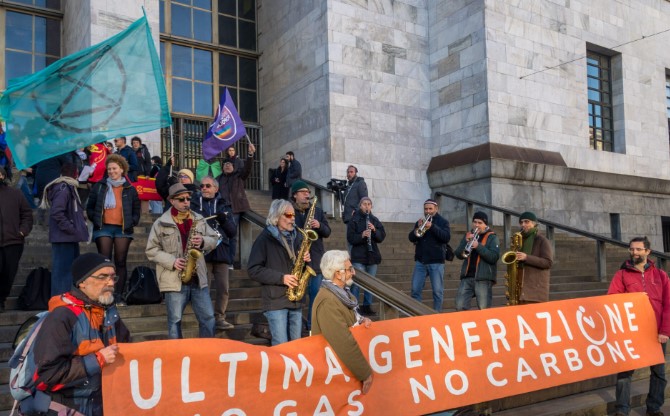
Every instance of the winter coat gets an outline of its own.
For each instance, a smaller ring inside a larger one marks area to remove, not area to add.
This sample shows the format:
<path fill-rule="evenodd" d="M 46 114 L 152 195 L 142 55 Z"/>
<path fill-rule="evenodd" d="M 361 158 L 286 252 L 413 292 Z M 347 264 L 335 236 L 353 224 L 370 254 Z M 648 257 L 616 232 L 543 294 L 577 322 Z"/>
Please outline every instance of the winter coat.
<path fill-rule="evenodd" d="M 545 302 L 549 300 L 550 277 L 550 272 L 553 262 L 553 254 L 551 244 L 548 239 L 538 233 L 535 237 L 531 253 L 524 262 L 519 262 L 521 267 L 519 271 L 523 279 L 522 292 L 520 298 L 521 301 L 537 302 Z"/>
<path fill-rule="evenodd" d="M 219 187 L 219 192 L 223 199 L 230 203 L 234 214 L 238 214 L 250 210 L 250 205 L 245 192 L 245 181 L 249 175 L 250 175 L 253 163 L 253 157 L 248 157 L 241 171 L 234 171 L 230 174 L 224 173 L 218 177 Z"/>
<path fill-rule="evenodd" d="M 371 245 L 372 251 L 368 250 L 368 239 L 363 237 L 362 234 L 367 228 L 366 215 L 363 211 L 358 210 L 347 224 L 347 242 L 352 245 L 351 252 L 351 262 L 365 265 L 380 264 L 382 259 L 378 244 L 383 242 L 386 236 L 384 228 L 382 224 L 378 218 L 371 214 L 369 217 L 376 230 L 375 232 L 371 233 L 372 239 Z"/>
<path fill-rule="evenodd" d="M 128 163 L 129 167 L 127 174 L 130 178 L 132 182 L 137 181 L 137 176 L 140 170 L 138 160 L 135 152 L 133 148 L 127 145 L 117 150 L 117 154 L 118 154 L 124 157 Z"/>
<path fill-rule="evenodd" d="M 302 178 L 302 170 L 300 162 L 294 159 L 294 160 L 289 162 L 289 165 L 287 169 L 287 177 L 286 181 L 287 187 L 290 189 L 293 183 Z"/>
<path fill-rule="evenodd" d="M 49 243 L 75 243 L 88 241 L 89 235 L 83 208 L 81 203 L 78 197 L 76 188 L 73 186 L 64 182 L 51 184 L 46 191 L 47 197 L 50 205 L 49 218 Z"/>
<path fill-rule="evenodd" d="M 270 179 L 272 190 L 272 199 L 288 199 L 289 189 L 286 184 L 287 180 L 287 175 L 288 171 L 286 168 L 282 172 L 280 168 L 274 169 L 274 171 Z"/>
<path fill-rule="evenodd" d="M 415 251 L 414 260 L 426 264 L 444 263 L 445 259 L 445 244 L 448 244 L 450 240 L 450 228 L 448 220 L 439 214 L 436 214 L 431 218 L 432 224 L 422 237 L 417 237 L 415 231 L 418 227 L 419 222 L 417 221 L 408 236 L 410 242 L 415 243 Z"/>
<path fill-rule="evenodd" d="M 469 266 L 472 261 L 476 261 L 475 270 L 475 281 L 483 281 L 487 280 L 496 283 L 497 263 L 500 256 L 499 239 L 493 231 L 489 230 L 484 234 L 478 236 L 479 245 L 473 249 L 471 255 L 466 258 L 462 257 L 467 241 L 465 235 L 454 252 L 455 256 L 460 259 L 464 259 L 461 270 L 460 278 L 465 278 Z M 485 243 L 481 244 L 485 237 L 486 239 Z"/>
<path fill-rule="evenodd" d="M 321 274 L 321 270 L 320 266 L 321 260 L 325 251 L 323 239 L 329 237 L 331 233 L 331 229 L 328 223 L 325 215 L 322 209 L 318 207 L 315 207 L 314 219 L 315 219 L 320 223 L 320 227 L 313 230 L 318 234 L 318 239 L 312 242 L 310 248 L 311 266 L 317 274 Z M 295 225 L 304 229 L 305 227 L 305 222 L 309 209 L 309 208 L 304 211 L 300 211 L 294 203 L 296 217 L 295 218 Z"/>
<path fill-rule="evenodd" d="M 32 230 L 33 222 L 33 212 L 22 192 L 4 183 L 0 183 L 0 247 L 4 247 L 12 245 L 24 244 L 26 238 Z"/>
<path fill-rule="evenodd" d="M 115 306 L 105 307 L 89 299 L 77 288 L 65 294 L 52 297 L 48 304 L 50 312 L 43 322 L 34 344 L 34 357 L 37 367 L 35 376 L 38 389 L 50 395 L 54 401 L 75 409 L 87 416 L 102 416 L 102 387 L 101 382 L 102 368 L 96 356 L 96 352 L 105 347 L 120 342 L 130 342 L 130 334 L 120 318 Z"/>
<path fill-rule="evenodd" d="M 79 158 L 75 152 L 69 152 L 38 162 L 35 166 L 34 172 L 37 191 L 37 197 L 41 199 L 45 196 L 43 194 L 45 186 L 60 176 L 61 167 L 67 163 L 71 163 L 77 165 Z"/>
<path fill-rule="evenodd" d="M 182 282 L 179 276 L 180 271 L 174 268 L 175 259 L 184 257 L 184 250 L 182 246 L 182 238 L 176 223 L 172 217 L 171 210 L 167 210 L 153 224 L 149 235 L 145 252 L 148 259 L 156 264 L 156 274 L 160 292 L 181 291 Z M 200 249 L 205 252 L 211 251 L 216 247 L 217 239 L 216 234 L 199 213 L 193 213 L 196 230 L 203 238 L 203 245 Z M 203 288 L 208 286 L 207 270 L 204 255 L 197 259 L 196 263 L 199 288 Z"/>
<path fill-rule="evenodd" d="M 209 217 L 215 215 L 218 217 L 207 220 L 207 223 L 220 235 L 218 244 L 216 248 L 205 256 L 206 263 L 218 263 L 233 264 L 233 260 L 230 255 L 229 247 L 230 243 L 229 239 L 234 238 L 237 232 L 237 227 L 234 221 L 231 207 L 217 194 L 214 198 L 210 199 L 204 198 L 199 191 L 193 195 L 191 202 L 191 210 L 200 214 L 204 217 Z"/>
<path fill-rule="evenodd" d="M 356 176 L 352 182 L 347 184 L 347 186 L 344 192 L 344 199 L 343 203 L 344 207 L 343 216 L 343 222 L 347 223 L 359 208 L 360 200 L 364 197 L 368 197 L 368 190 L 364 178 Z"/>
<path fill-rule="evenodd" d="M 266 227 L 255 240 L 248 261 L 248 275 L 253 280 L 261 283 L 262 309 L 266 311 L 285 309 L 298 309 L 302 307 L 302 300 L 294 302 L 289 301 L 286 294 L 288 288 L 283 281 L 283 276 L 292 272 L 293 262 L 281 242 Z M 303 237 L 297 232 L 293 246 L 297 256 Z"/>
<path fill-rule="evenodd" d="M 180 170 L 176 167 L 173 167 L 171 161 L 169 160 L 160 170 L 155 177 L 156 179 L 156 188 L 158 193 L 165 202 L 168 202 L 167 199 L 169 195 L 169 187 L 179 182 L 175 174 Z"/>
<path fill-rule="evenodd" d="M 134 226 L 139 224 L 141 212 L 141 203 L 136 190 L 131 184 L 126 181 L 123 185 L 122 195 L 123 229 L 123 233 L 132 235 Z M 86 210 L 88 218 L 93 224 L 95 230 L 100 230 L 103 225 L 104 202 L 107 189 L 106 177 L 94 185 L 89 195 Z"/>
<path fill-rule="evenodd" d="M 622 266 L 615 274 L 609 287 L 608 294 L 640 292 L 646 293 L 651 303 L 656 319 L 658 333 L 666 336 L 670 336 L 670 284 L 668 276 L 665 271 L 656 268 L 654 262 L 648 259 L 644 273 L 637 269 L 630 261 L 626 261 Z"/>
<path fill-rule="evenodd" d="M 152 167 L 151 160 L 151 156 L 146 145 L 141 143 L 139 149 L 135 150 L 134 149 L 138 165 L 138 175 L 149 176 Z"/>

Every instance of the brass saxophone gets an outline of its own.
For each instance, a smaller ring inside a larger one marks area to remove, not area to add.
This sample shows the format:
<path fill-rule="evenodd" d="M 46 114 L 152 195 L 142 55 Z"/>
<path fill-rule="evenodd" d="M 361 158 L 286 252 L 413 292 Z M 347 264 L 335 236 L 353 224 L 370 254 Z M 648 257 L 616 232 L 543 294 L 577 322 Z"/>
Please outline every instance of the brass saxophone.
<path fill-rule="evenodd" d="M 205 221 L 216 217 L 216 215 L 197 220 L 193 219 L 190 231 L 189 232 L 186 249 L 184 254 L 184 258 L 187 262 L 185 268 L 179 272 L 179 276 L 183 284 L 187 284 L 191 282 L 193 274 L 197 271 L 197 262 L 199 258 L 203 256 L 203 252 L 194 246 L 191 241 L 193 236 L 197 233 L 196 228 L 197 221 Z"/>
<path fill-rule="evenodd" d="M 506 252 L 502 255 L 502 262 L 507 265 L 507 271 L 505 275 L 506 283 L 506 296 L 508 301 L 507 305 L 513 306 L 519 304 L 523 285 L 523 277 L 515 253 L 521 249 L 523 239 L 521 233 L 518 232 L 512 235 L 511 240 L 510 250 Z"/>
<path fill-rule="evenodd" d="M 303 236 L 303 240 L 295 261 L 291 274 L 298 276 L 298 285 L 292 288 L 288 288 L 286 294 L 288 299 L 293 302 L 301 300 L 305 296 L 308 281 L 311 277 L 316 276 L 316 272 L 309 266 L 303 260 L 305 253 L 309 252 L 312 242 L 318 239 L 317 233 L 311 228 L 310 223 L 314 217 L 317 200 L 316 195 L 313 200 L 305 220 L 304 229 L 295 227 Z"/>

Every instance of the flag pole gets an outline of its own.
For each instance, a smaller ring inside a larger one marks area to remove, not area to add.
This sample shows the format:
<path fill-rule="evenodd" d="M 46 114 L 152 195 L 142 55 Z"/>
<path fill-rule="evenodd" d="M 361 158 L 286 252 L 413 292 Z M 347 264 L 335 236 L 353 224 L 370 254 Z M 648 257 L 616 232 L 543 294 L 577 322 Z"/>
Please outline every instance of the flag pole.
<path fill-rule="evenodd" d="M 173 162 L 174 160 L 174 146 L 173 127 L 171 123 L 170 126 L 170 161 Z M 172 176 L 173 163 L 170 163 L 169 177 L 173 177 Z"/>

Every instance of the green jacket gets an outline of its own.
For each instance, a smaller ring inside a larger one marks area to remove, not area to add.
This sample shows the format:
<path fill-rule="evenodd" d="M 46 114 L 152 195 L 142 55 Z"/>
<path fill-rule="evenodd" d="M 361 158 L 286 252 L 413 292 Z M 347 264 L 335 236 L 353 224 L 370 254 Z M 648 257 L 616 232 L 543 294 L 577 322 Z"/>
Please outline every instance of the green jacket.
<path fill-rule="evenodd" d="M 472 251 L 478 254 L 475 276 L 476 281 L 488 280 L 496 282 L 496 265 L 500 256 L 499 241 L 498 236 L 490 230 L 479 239 L 480 244 Z M 466 274 L 469 262 L 472 261 L 472 256 L 464 258 L 463 253 L 467 242 L 464 236 L 454 252 L 457 258 L 464 259 L 462 266 L 460 277 L 464 278 Z M 485 244 L 481 244 L 486 235 Z"/>

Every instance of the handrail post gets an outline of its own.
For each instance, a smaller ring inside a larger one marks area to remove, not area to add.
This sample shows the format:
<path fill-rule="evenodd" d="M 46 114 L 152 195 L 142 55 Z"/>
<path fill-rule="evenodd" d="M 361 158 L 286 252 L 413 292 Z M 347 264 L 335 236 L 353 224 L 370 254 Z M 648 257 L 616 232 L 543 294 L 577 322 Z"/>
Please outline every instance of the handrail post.
<path fill-rule="evenodd" d="M 379 319 L 383 321 L 384 320 L 395 319 L 399 318 L 399 311 L 393 307 L 382 301 L 380 301 L 379 308 Z"/>
<path fill-rule="evenodd" d="M 254 240 L 253 233 L 253 224 L 242 216 L 240 219 L 240 224 L 238 224 L 239 230 L 239 252 L 240 264 L 243 269 L 247 268 L 249 258 Z"/>
<path fill-rule="evenodd" d="M 606 245 L 605 241 L 601 240 L 596 240 L 596 256 L 597 276 L 600 282 L 606 282 L 608 278 L 607 274 L 606 265 L 606 257 L 607 259 L 606 250 Z"/>
<path fill-rule="evenodd" d="M 503 214 L 503 218 L 504 240 L 504 247 L 505 247 L 507 251 L 510 247 L 509 247 L 511 240 L 512 233 L 511 230 L 512 226 L 511 219 L 511 215 L 509 214 Z"/>
<path fill-rule="evenodd" d="M 465 219 L 466 229 L 469 229 L 469 225 L 474 214 L 474 204 L 468 202 L 467 204 L 466 202 L 466 217 Z"/>
<path fill-rule="evenodd" d="M 555 230 L 553 226 L 546 225 L 546 237 L 550 242 L 552 253 L 556 253 L 555 246 L 556 246 L 555 241 L 555 236 L 554 234 Z"/>

